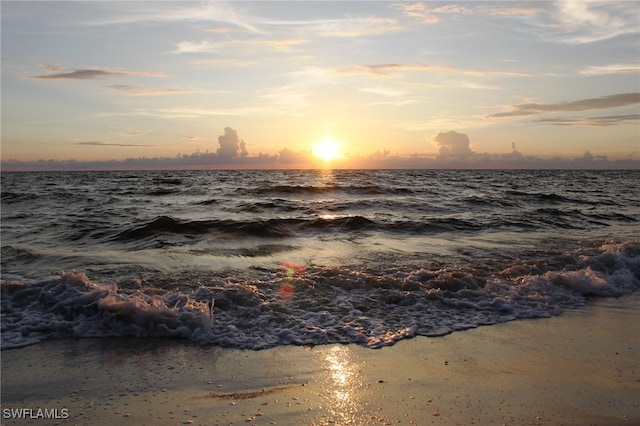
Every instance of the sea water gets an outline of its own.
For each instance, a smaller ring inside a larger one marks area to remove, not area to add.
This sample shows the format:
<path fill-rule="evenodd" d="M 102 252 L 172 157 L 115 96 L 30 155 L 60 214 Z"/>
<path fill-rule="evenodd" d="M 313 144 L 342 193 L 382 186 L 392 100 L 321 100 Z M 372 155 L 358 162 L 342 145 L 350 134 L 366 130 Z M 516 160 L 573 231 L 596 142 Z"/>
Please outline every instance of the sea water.
<path fill-rule="evenodd" d="M 381 347 L 412 336 L 439 336 L 458 330 L 524 318 L 547 317 L 584 304 L 592 297 L 622 296 L 640 288 L 640 171 L 358 170 L 278 171 L 2 172 L 2 218 L 1 343 L 3 350 L 61 337 L 147 336 L 183 338 L 209 345 L 255 349 L 286 345 L 312 345 L 339 342 Z"/>

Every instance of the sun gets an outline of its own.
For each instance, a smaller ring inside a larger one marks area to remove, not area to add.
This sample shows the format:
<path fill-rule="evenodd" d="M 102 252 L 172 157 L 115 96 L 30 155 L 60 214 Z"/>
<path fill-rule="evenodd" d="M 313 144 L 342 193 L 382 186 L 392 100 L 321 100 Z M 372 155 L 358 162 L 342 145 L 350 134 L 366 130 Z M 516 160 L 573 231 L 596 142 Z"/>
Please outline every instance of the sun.
<path fill-rule="evenodd" d="M 341 148 L 341 144 L 335 140 L 329 137 L 327 137 L 321 141 L 313 144 L 312 147 L 312 151 L 313 155 L 327 162 L 338 159 L 342 158 Z"/>

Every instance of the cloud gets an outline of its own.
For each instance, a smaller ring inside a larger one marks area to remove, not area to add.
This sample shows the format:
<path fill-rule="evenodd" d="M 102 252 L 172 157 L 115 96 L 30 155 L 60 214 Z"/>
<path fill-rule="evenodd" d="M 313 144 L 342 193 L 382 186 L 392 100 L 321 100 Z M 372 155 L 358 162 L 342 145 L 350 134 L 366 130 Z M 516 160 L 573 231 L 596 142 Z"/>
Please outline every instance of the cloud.
<path fill-rule="evenodd" d="M 363 18 L 349 18 L 323 21 L 314 28 L 312 27 L 310 32 L 318 35 L 322 37 L 340 37 L 344 38 L 357 37 L 362 37 L 370 35 L 386 34 L 400 31 L 404 28 L 400 27 L 396 19 L 375 17 L 365 17 Z"/>
<path fill-rule="evenodd" d="M 211 40 L 195 41 L 185 41 L 177 43 L 176 47 L 172 53 L 178 54 L 189 53 L 216 53 L 225 50 L 251 47 L 249 46 L 267 47 L 279 51 L 289 51 L 295 46 L 307 43 L 307 40 L 301 39 L 257 39 L 253 40 L 235 40 L 215 41 Z"/>
<path fill-rule="evenodd" d="M 309 38 L 313 39 L 317 37 L 349 38 L 392 33 L 405 30 L 403 26 L 399 25 L 397 19 L 387 17 L 371 16 L 345 16 L 340 18 L 320 19 L 257 19 L 256 23 L 263 27 L 271 27 L 288 32 L 294 31 L 297 33 L 303 33 Z"/>
<path fill-rule="evenodd" d="M 535 3 L 530 3 L 526 5 L 524 2 L 498 2 L 494 3 L 480 4 L 476 6 L 475 11 L 484 14 L 494 16 L 514 16 L 529 17 L 544 13 L 545 6 L 543 2 L 541 5 L 535 5 Z"/>
<path fill-rule="evenodd" d="M 208 1 L 204 2 L 131 2 L 124 8 L 113 2 L 97 2 L 102 10 L 93 11 L 91 17 L 81 22 L 88 26 L 133 26 L 143 24 L 159 24 L 177 22 L 213 22 L 217 25 L 228 24 L 252 32 L 259 33 L 260 31 L 255 25 L 256 18 L 242 13 L 227 2 Z"/>
<path fill-rule="evenodd" d="M 640 103 L 640 92 L 626 93 L 607 96 L 596 98 L 592 98 L 568 102 L 564 102 L 552 104 L 534 103 L 520 104 L 511 106 L 511 111 L 491 114 L 486 116 L 486 118 L 499 118 L 523 116 L 532 115 L 550 112 L 572 112 L 614 108 L 627 106 Z"/>
<path fill-rule="evenodd" d="M 337 19 L 299 19 L 293 18 L 279 19 L 253 14 L 247 4 L 217 1 L 206 1 L 202 2 L 133 2 L 124 9 L 108 2 L 98 2 L 98 10 L 92 9 L 91 15 L 81 21 L 79 25 L 98 26 L 133 26 L 143 24 L 162 24 L 176 22 L 186 22 L 205 23 L 211 26 L 204 31 L 213 34 L 227 34 L 232 31 L 241 30 L 245 33 L 264 35 L 280 29 L 290 32 L 290 28 L 296 31 L 300 28 L 311 37 L 359 37 L 372 34 L 381 34 L 403 30 L 395 19 L 383 17 L 359 16 L 349 16 Z"/>
<path fill-rule="evenodd" d="M 400 9 L 404 15 L 417 19 L 420 22 L 424 24 L 438 24 L 441 20 L 439 15 L 450 14 L 456 14 L 469 13 L 469 9 L 463 6 L 453 5 L 454 4 L 434 7 L 429 7 L 426 3 L 420 2 L 414 3 L 401 3 L 393 4 L 392 7 Z"/>
<path fill-rule="evenodd" d="M 311 95 L 311 91 L 309 87 L 303 83 L 293 83 L 282 86 L 259 91 L 258 96 L 267 101 L 269 105 L 268 110 L 274 112 L 281 114 L 289 114 L 295 116 L 303 115 L 304 111 L 310 104 L 308 99 Z"/>
<path fill-rule="evenodd" d="M 397 71 L 424 71 L 449 74 L 467 75 L 477 77 L 527 77 L 531 74 L 522 72 L 480 70 L 464 69 L 448 66 L 421 64 L 406 64 L 390 63 L 388 64 L 374 64 L 345 66 L 338 69 L 336 73 L 349 75 L 354 74 L 366 75 L 379 78 L 386 78 L 391 76 L 392 72 Z"/>
<path fill-rule="evenodd" d="M 227 109 L 217 109 L 181 108 L 138 108 L 126 113 L 128 115 L 134 115 L 158 118 L 161 119 L 173 119 L 198 118 L 212 116 L 238 116 L 250 114 L 263 113 L 269 112 L 263 109 L 248 107 L 247 108 Z"/>
<path fill-rule="evenodd" d="M 582 156 L 574 158 L 555 158 L 547 159 L 523 154 L 517 149 L 516 144 L 512 142 L 509 152 L 493 154 L 475 152 L 470 147 L 470 140 L 468 135 L 454 131 L 436 133 L 433 139 L 440 147 L 438 155 L 420 154 L 404 155 L 392 154 L 390 150 L 378 151 L 364 156 L 356 155 L 347 157 L 334 165 L 338 167 L 373 169 L 442 169 L 455 168 L 478 169 L 640 169 L 640 161 L 637 157 L 637 153 L 630 153 L 627 159 L 611 160 L 607 156 L 586 151 Z M 227 127 L 224 134 L 219 137 L 220 147 L 216 153 L 196 151 L 188 155 L 178 154 L 173 157 L 140 157 L 117 160 L 84 161 L 72 160 L 54 160 L 20 161 L 15 159 L 1 160 L 0 165 L 4 171 L 38 170 L 114 170 L 149 169 L 156 170 L 179 169 L 228 169 L 318 168 L 318 162 L 309 151 L 294 151 L 286 147 L 274 155 L 260 154 L 251 156 L 246 150 L 246 145 L 232 128 Z M 144 146 L 142 145 L 120 144 L 103 141 L 85 141 L 79 143 L 85 145 L 112 146 Z"/>
<path fill-rule="evenodd" d="M 117 143 L 105 141 L 80 141 L 76 143 L 79 145 L 101 146 L 112 147 L 152 147 L 155 145 L 137 144 L 133 144 Z"/>
<path fill-rule="evenodd" d="M 239 138 L 237 131 L 227 126 L 224 130 L 224 134 L 219 136 L 218 139 L 219 147 L 217 151 L 217 155 L 222 158 L 247 157 L 248 153 L 245 141 Z"/>
<path fill-rule="evenodd" d="M 42 74 L 44 75 L 33 76 L 33 78 L 46 79 L 91 79 L 103 77 L 125 75 L 118 72 L 109 72 L 104 70 L 96 69 L 82 69 L 80 70 L 75 70 L 66 72 L 52 73 Z"/>
<path fill-rule="evenodd" d="M 280 86 L 262 89 L 257 91 L 258 97 L 267 101 L 262 110 L 267 110 L 272 113 L 299 116 L 304 114 L 306 109 L 313 103 L 309 100 L 319 91 L 316 89 L 324 90 L 336 82 L 335 75 L 332 71 L 318 67 L 306 67 L 299 70 L 286 73 L 288 83 Z"/>
<path fill-rule="evenodd" d="M 213 27 L 205 30 L 207 32 L 212 33 L 223 34 L 231 32 L 233 30 L 229 27 Z"/>
<path fill-rule="evenodd" d="M 398 9 L 406 16 L 418 20 L 419 23 L 431 25 L 440 23 L 447 16 L 478 14 L 482 15 L 499 16 L 522 16 L 527 17 L 539 14 L 543 11 L 543 7 L 537 7 L 530 4 L 525 6 L 520 2 L 504 2 L 474 5 L 470 3 L 464 6 L 453 4 L 431 6 L 430 4 L 423 2 L 416 2 L 414 3 L 400 3 L 392 4 L 391 7 Z"/>
<path fill-rule="evenodd" d="M 467 3 L 463 6 L 452 4 L 443 5 L 433 2 L 397 3 L 390 6 L 401 11 L 404 16 L 425 25 L 435 25 L 462 15 L 475 15 L 483 17 L 519 18 L 520 31 L 529 31 L 539 37 L 556 42 L 575 44 L 584 44 L 602 41 L 624 35 L 639 34 L 637 2 L 629 1 L 559 0 L 552 2 L 485 2 Z"/>
<path fill-rule="evenodd" d="M 456 158 L 463 159 L 471 156 L 475 153 L 470 148 L 470 140 L 468 135 L 454 131 L 450 131 L 445 133 L 442 132 L 438 132 L 433 139 L 439 146 L 439 150 L 438 157 L 443 159 L 450 158 Z"/>
<path fill-rule="evenodd" d="M 382 87 L 378 86 L 378 87 L 361 88 L 360 91 L 379 95 L 386 97 L 393 97 L 404 96 L 407 92 L 398 89 L 387 87 Z"/>
<path fill-rule="evenodd" d="M 96 68 L 92 69 L 78 69 L 70 70 L 60 65 L 54 65 L 52 66 L 44 66 L 45 69 L 44 74 L 33 76 L 31 78 L 44 79 L 81 79 L 79 80 L 102 78 L 116 76 L 132 76 L 155 77 L 164 77 L 164 74 L 155 72 L 124 70 L 112 70 Z"/>
<path fill-rule="evenodd" d="M 109 85 L 104 87 L 121 92 L 129 96 L 145 96 L 166 95 L 183 94 L 190 93 L 190 91 L 179 89 L 161 88 L 157 88 L 145 86 L 125 85 Z"/>
<path fill-rule="evenodd" d="M 285 166 L 301 165 L 303 166 L 309 164 L 311 157 L 310 152 L 306 151 L 294 151 L 288 148 L 284 148 L 278 152 L 278 164 Z"/>
<path fill-rule="evenodd" d="M 536 111 L 524 110 L 519 110 L 516 105 L 511 107 L 516 109 L 511 111 L 491 114 L 485 116 L 485 118 L 497 118 L 518 117 L 536 115 L 540 113 Z"/>
<path fill-rule="evenodd" d="M 569 117 L 547 118 L 535 120 L 539 122 L 557 125 L 595 126 L 593 127 L 615 125 L 625 123 L 640 124 L 640 114 L 628 114 L 626 115 L 615 115 L 591 117 Z"/>
<path fill-rule="evenodd" d="M 567 0 L 556 2 L 559 10 L 558 17 L 563 29 L 563 41 L 573 44 L 584 44 L 606 40 L 623 35 L 640 34 L 638 23 L 638 7 L 636 2 L 619 1 L 621 2 L 601 1 Z"/>
<path fill-rule="evenodd" d="M 619 73 L 629 73 L 633 72 L 636 73 L 640 72 L 640 64 L 636 63 L 637 64 L 614 64 L 599 66 L 591 66 L 584 69 L 580 71 L 580 74 L 589 75 L 616 74 Z"/>

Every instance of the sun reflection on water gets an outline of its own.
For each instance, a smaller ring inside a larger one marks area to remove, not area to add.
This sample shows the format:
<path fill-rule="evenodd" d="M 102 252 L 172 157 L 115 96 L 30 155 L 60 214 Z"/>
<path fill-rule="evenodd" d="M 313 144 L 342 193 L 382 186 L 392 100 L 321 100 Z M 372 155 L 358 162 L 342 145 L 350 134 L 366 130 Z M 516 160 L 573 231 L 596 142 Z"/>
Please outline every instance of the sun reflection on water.
<path fill-rule="evenodd" d="M 338 424 L 356 424 L 356 418 L 361 411 L 360 396 L 360 392 L 363 385 L 362 380 L 359 374 L 358 364 L 352 352 L 348 347 L 334 346 L 327 353 L 324 358 L 326 367 L 329 374 L 327 382 L 327 388 L 328 410 L 334 418 L 333 420 Z"/>

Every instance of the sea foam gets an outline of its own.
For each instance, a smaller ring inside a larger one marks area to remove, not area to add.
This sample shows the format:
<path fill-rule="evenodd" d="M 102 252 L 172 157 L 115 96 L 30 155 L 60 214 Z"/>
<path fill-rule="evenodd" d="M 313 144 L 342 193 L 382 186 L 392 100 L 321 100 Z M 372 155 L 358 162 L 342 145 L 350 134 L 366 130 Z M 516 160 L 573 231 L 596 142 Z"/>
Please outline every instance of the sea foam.
<path fill-rule="evenodd" d="M 523 318 L 537 318 L 560 314 L 563 309 L 581 306 L 591 297 L 622 296 L 640 288 L 640 241 L 618 242 L 564 253 L 562 267 L 545 270 L 545 263 L 533 265 L 516 262 L 500 271 L 490 271 L 474 268 L 411 269 L 398 266 L 381 270 L 361 268 L 287 266 L 278 270 L 266 271 L 260 279 L 245 279 L 240 276 L 222 281 L 214 276 L 208 286 L 200 285 L 188 292 L 143 287 L 131 289 L 93 283 L 84 273 L 72 271 L 36 280 L 27 279 L 14 275 L 3 275 L 0 284 L 2 295 L 2 349 L 14 348 L 53 338 L 127 336 L 181 338 L 205 344 L 252 349 L 261 349 L 282 345 L 312 345 L 334 343 L 355 343 L 373 348 L 391 345 L 399 340 L 416 336 L 440 336 L 454 331 Z"/>

